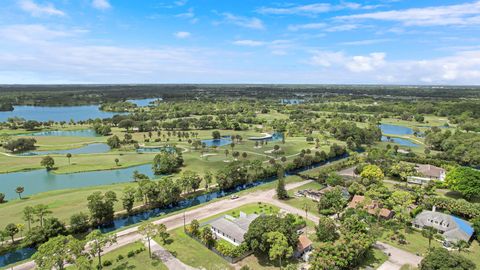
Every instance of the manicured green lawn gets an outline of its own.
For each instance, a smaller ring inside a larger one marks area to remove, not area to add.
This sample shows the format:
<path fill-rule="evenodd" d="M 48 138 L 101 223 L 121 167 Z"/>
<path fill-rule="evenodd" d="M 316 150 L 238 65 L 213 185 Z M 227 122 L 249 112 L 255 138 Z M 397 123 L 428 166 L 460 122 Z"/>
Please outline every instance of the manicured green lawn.
<path fill-rule="evenodd" d="M 407 244 L 403 245 L 399 243 L 388 238 L 386 233 L 383 234 L 381 238 L 383 242 L 384 241 L 392 245 L 405 250 L 421 256 L 425 256 L 428 252 L 428 239 L 422 236 L 421 231 L 413 230 L 409 233 L 405 233 Z M 478 241 L 474 240 L 471 244 L 469 249 L 460 254 L 471 260 L 475 263 L 477 267 L 480 267 L 480 247 Z M 432 248 L 441 248 L 442 244 L 438 241 L 432 240 Z M 452 252 L 457 252 L 456 250 Z"/>
<path fill-rule="evenodd" d="M 103 267 L 104 270 L 129 270 L 133 269 L 144 270 L 167 270 L 168 268 L 162 263 L 160 259 L 154 258 L 150 258 L 148 251 L 141 242 L 136 242 L 122 247 L 117 249 L 102 256 L 102 262 L 109 261 L 113 264 L 110 266 Z M 137 254 L 132 257 L 128 257 L 127 255 L 129 251 L 135 251 L 143 248 L 143 251 Z M 69 269 L 76 269 L 76 267 L 69 267 Z M 119 259 L 120 254 L 124 259 Z M 94 260 L 95 264 L 97 261 L 96 257 Z"/>
<path fill-rule="evenodd" d="M 117 193 L 117 198 L 121 196 L 123 189 L 127 186 L 135 186 L 138 184 L 132 183 L 123 183 L 103 186 L 99 186 L 77 189 L 62 190 L 52 191 L 30 196 L 22 200 L 16 199 L 0 205 L 0 228 L 4 228 L 7 223 L 25 223 L 22 219 L 22 211 L 27 206 L 33 206 L 39 204 L 46 204 L 53 213 L 50 215 L 56 217 L 63 221 L 68 222 L 71 215 L 82 211 L 88 214 L 87 203 L 87 197 L 94 192 L 99 191 L 103 192 L 112 190 Z M 117 202 L 115 205 L 115 210 L 118 211 L 122 210 L 121 202 Z"/>
<path fill-rule="evenodd" d="M 184 233 L 183 228 L 179 228 L 169 232 L 170 236 L 169 243 L 162 246 L 169 251 L 182 262 L 193 267 L 204 269 L 234 269 L 231 265 L 221 257 L 208 249 L 203 245 L 190 237 Z M 161 241 L 157 238 L 157 242 L 161 243 Z"/>

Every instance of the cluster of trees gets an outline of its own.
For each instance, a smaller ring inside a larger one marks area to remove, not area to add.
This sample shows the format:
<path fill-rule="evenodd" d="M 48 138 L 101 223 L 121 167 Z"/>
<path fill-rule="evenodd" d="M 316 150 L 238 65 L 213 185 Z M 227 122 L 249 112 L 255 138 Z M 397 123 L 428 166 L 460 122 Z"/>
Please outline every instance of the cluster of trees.
<path fill-rule="evenodd" d="M 96 133 L 103 136 L 106 136 L 111 134 L 111 127 L 108 125 L 103 125 L 99 123 L 95 123 L 97 124 L 94 124 L 93 128 Z"/>
<path fill-rule="evenodd" d="M 120 101 L 116 102 L 110 102 L 101 104 L 99 107 L 100 110 L 110 112 L 127 112 L 133 109 L 137 108 L 137 105 L 131 102 L 127 101 Z"/>
<path fill-rule="evenodd" d="M 433 128 L 426 133 L 425 141 L 429 148 L 442 152 L 438 153 L 437 157 L 441 159 L 452 160 L 464 165 L 475 166 L 480 166 L 480 150 L 477 146 L 480 142 L 480 135 L 476 133 L 466 133 L 458 131 L 453 133 L 449 130 L 443 132 L 437 128 Z"/>
<path fill-rule="evenodd" d="M 334 137 L 339 140 L 346 141 L 349 148 L 353 150 L 359 148 L 362 144 L 370 145 L 381 140 L 382 134 L 380 128 L 376 125 L 371 125 L 365 129 L 359 128 L 356 124 L 352 122 L 347 122 L 339 121 L 337 122 L 330 122 L 329 125 L 330 126 L 329 131 Z"/>
<path fill-rule="evenodd" d="M 3 144 L 3 148 L 9 151 L 14 152 L 23 152 L 32 150 L 36 149 L 35 144 L 37 141 L 33 138 L 20 138 L 16 139 L 10 140 L 4 143 Z"/>
<path fill-rule="evenodd" d="M 175 147 L 170 151 L 164 151 L 154 157 L 152 168 L 153 171 L 156 175 L 172 173 L 176 171 L 182 166 L 184 161 L 181 150 Z"/>
<path fill-rule="evenodd" d="M 297 235 L 298 224 L 295 216 L 291 214 L 287 214 L 285 217 L 281 217 L 273 215 L 263 216 L 258 217 L 251 223 L 247 232 L 244 236 L 245 243 L 249 249 L 258 254 L 268 255 L 269 259 L 273 261 L 278 260 L 281 267 L 283 259 L 291 257 L 296 249 L 298 240 L 298 233 Z"/>
<path fill-rule="evenodd" d="M 471 199 L 475 197 L 480 197 L 480 171 L 467 167 L 456 167 L 448 172 L 445 180 L 449 188 L 455 191 L 461 192 L 463 196 L 468 199 Z"/>

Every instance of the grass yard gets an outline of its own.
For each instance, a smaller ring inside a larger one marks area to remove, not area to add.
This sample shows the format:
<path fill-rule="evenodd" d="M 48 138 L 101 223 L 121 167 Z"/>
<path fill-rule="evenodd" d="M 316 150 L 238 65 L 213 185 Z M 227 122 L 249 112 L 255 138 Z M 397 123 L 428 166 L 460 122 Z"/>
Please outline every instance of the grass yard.
<path fill-rule="evenodd" d="M 298 209 L 304 209 L 305 205 L 308 207 L 309 214 L 312 213 L 317 213 L 318 211 L 318 202 L 316 202 L 308 198 L 304 197 L 295 197 L 294 194 L 296 191 L 301 190 L 307 189 L 318 190 L 324 187 L 324 186 L 316 182 L 312 182 L 312 183 L 307 184 L 292 190 L 287 191 L 290 197 L 288 200 L 281 201 Z"/>
<path fill-rule="evenodd" d="M 421 232 L 413 229 L 410 233 L 405 233 L 407 244 L 403 245 L 397 242 L 390 240 L 385 231 L 381 238 L 383 242 L 384 241 L 392 245 L 405 250 L 421 256 L 425 256 L 428 252 L 428 239 L 422 236 Z M 471 244 L 470 248 L 464 252 L 460 254 L 471 260 L 475 263 L 477 267 L 480 267 L 480 247 L 478 241 L 474 240 Z M 441 248 L 442 244 L 438 241 L 432 240 L 432 248 Z M 456 250 L 452 252 L 457 252 Z"/>
<path fill-rule="evenodd" d="M 168 269 L 159 259 L 155 258 L 151 259 L 149 256 L 148 251 L 141 242 L 136 242 L 122 247 L 117 249 L 102 256 L 102 262 L 109 261 L 113 264 L 109 266 L 105 266 L 101 269 L 108 270 L 131 270 L 135 269 L 142 270 L 166 270 Z M 130 251 L 135 251 L 143 248 L 143 251 L 129 258 L 127 255 Z M 72 266 L 68 268 L 73 270 L 78 268 Z M 119 259 L 119 256 L 123 256 L 123 259 Z M 94 263 L 98 262 L 96 257 Z"/>
<path fill-rule="evenodd" d="M 203 245 L 190 237 L 184 233 L 183 228 L 178 228 L 169 232 L 170 234 L 169 243 L 162 246 L 166 249 L 181 261 L 186 264 L 196 268 L 214 270 L 235 269 L 230 264 L 221 257 L 208 249 Z M 157 242 L 161 243 L 160 239 L 156 239 Z"/>
<path fill-rule="evenodd" d="M 359 266 L 359 270 L 370 269 L 376 269 L 386 261 L 388 260 L 388 255 L 387 255 L 383 252 L 377 249 L 373 248 L 371 248 L 368 252 L 365 259 L 361 265 Z"/>

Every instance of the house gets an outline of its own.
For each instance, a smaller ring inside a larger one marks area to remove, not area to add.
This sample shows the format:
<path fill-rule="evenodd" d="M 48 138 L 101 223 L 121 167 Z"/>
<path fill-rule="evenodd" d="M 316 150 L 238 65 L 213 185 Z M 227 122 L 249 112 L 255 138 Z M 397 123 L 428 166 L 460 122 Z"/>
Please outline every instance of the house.
<path fill-rule="evenodd" d="M 444 246 L 449 247 L 453 243 L 463 240 L 468 242 L 471 238 L 474 232 L 474 230 L 469 222 L 452 215 L 445 214 L 440 212 L 436 212 L 435 208 L 430 211 L 425 210 L 416 216 L 411 225 L 416 228 L 432 227 L 442 234 L 444 238 Z"/>
<path fill-rule="evenodd" d="M 330 191 L 336 188 L 337 187 L 328 186 L 320 190 L 311 190 L 313 189 L 305 190 L 301 190 L 297 192 L 298 194 L 317 202 L 319 202 L 321 198 L 325 193 Z M 340 187 L 343 196 L 346 200 L 350 199 L 350 195 L 347 188 L 343 187 Z"/>
<path fill-rule="evenodd" d="M 359 175 L 355 173 L 356 166 L 348 168 L 342 170 L 338 172 L 338 176 L 339 175 L 343 177 L 350 178 L 355 178 L 359 177 Z"/>
<path fill-rule="evenodd" d="M 426 178 L 428 178 L 432 180 L 437 180 L 444 181 L 446 176 L 446 172 L 443 168 L 428 164 L 416 164 L 415 169 L 419 174 Z"/>
<path fill-rule="evenodd" d="M 312 242 L 305 234 L 301 234 L 299 237 L 296 250 L 295 249 L 294 257 L 297 258 L 301 258 L 305 261 L 308 261 L 308 255 L 309 253 L 312 249 Z"/>
<path fill-rule="evenodd" d="M 254 214 L 245 214 L 244 212 L 240 212 L 240 216 L 237 218 L 227 215 L 209 222 L 211 229 L 215 236 L 223 239 L 237 246 L 241 244 L 244 240 L 244 234 L 248 231 L 249 225 L 260 215 Z"/>
<path fill-rule="evenodd" d="M 394 212 L 388 209 L 383 207 L 379 202 L 373 200 L 370 204 L 362 206 L 369 214 L 374 215 L 378 215 L 383 218 L 388 219 L 392 218 L 394 214 Z M 356 208 L 360 205 L 364 203 L 365 199 L 365 196 L 357 195 L 355 195 L 352 199 L 348 205 L 348 208 Z"/>
<path fill-rule="evenodd" d="M 407 182 L 411 184 L 424 185 L 425 185 L 431 182 L 433 180 L 430 178 L 426 177 L 412 176 L 408 176 L 407 178 Z"/>

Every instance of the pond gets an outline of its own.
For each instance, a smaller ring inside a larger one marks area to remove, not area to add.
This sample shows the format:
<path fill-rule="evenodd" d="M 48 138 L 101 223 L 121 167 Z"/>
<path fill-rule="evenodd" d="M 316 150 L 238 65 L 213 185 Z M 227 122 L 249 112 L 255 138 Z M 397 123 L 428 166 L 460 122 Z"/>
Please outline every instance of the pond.
<path fill-rule="evenodd" d="M 69 137 L 100 137 L 102 136 L 98 134 L 92 129 L 83 129 L 81 130 L 61 131 L 60 130 L 46 131 L 36 132 L 25 134 L 20 134 L 20 136 L 26 136 L 24 135 L 33 136 L 48 136 Z"/>
<path fill-rule="evenodd" d="M 98 105 L 86 105 L 84 106 L 66 106 L 56 107 L 34 106 L 15 106 L 14 111 L 0 112 L 0 122 L 5 122 L 8 118 L 15 117 L 20 117 L 27 120 L 46 121 L 52 120 L 57 122 L 64 121 L 68 122 L 72 119 L 75 121 L 79 121 L 100 118 L 109 118 L 119 113 L 104 112 L 99 110 Z"/>
<path fill-rule="evenodd" d="M 392 137 L 391 136 L 390 140 L 386 137 L 388 136 L 382 136 L 382 141 L 386 142 L 390 142 L 398 144 L 402 146 L 413 147 L 418 147 L 419 145 L 407 139 Z"/>
<path fill-rule="evenodd" d="M 53 154 L 61 155 L 69 153 L 73 155 L 78 154 L 90 154 L 105 153 L 111 150 L 110 149 L 110 148 L 107 144 L 103 143 L 93 143 L 80 147 L 71 149 L 61 150 L 38 151 L 31 151 L 18 154 L 18 155 L 23 156 L 49 155 L 55 155 Z"/>
<path fill-rule="evenodd" d="M 155 177 L 149 164 L 120 169 L 86 172 L 67 174 L 55 174 L 43 169 L 29 171 L 0 174 L 0 181 L 1 185 L 0 192 L 4 193 L 7 199 L 13 199 L 19 197 L 15 192 L 16 187 L 23 186 L 25 189 L 23 196 L 54 190 L 77 188 L 126 182 L 132 181 L 133 172 L 136 170 L 150 177 Z"/>
<path fill-rule="evenodd" d="M 401 135 L 411 135 L 414 133 L 412 129 L 408 127 L 404 126 L 387 124 L 381 124 L 380 127 L 382 134 Z"/>
<path fill-rule="evenodd" d="M 274 175 L 273 177 L 268 178 L 244 185 L 238 186 L 228 191 L 222 191 L 212 192 L 188 199 L 186 199 L 178 203 L 178 205 L 161 208 L 157 208 L 125 217 L 116 218 L 111 226 L 107 227 L 101 228 L 101 232 L 109 232 L 147 220 L 153 217 L 156 217 L 176 211 L 184 209 L 219 198 L 224 197 L 236 192 L 271 182 L 277 179 Z M 0 255 L 0 267 L 19 262 L 20 261 L 28 259 L 32 256 L 35 250 L 29 248 L 25 248 L 17 251 Z M 344 155 L 333 158 L 328 161 L 315 164 L 291 171 L 287 171 L 286 176 L 291 175 L 327 164 L 333 161 L 348 157 L 348 153 Z M 141 174 L 145 172 L 139 170 Z M 7 260 L 4 258 L 10 258 Z"/>
<path fill-rule="evenodd" d="M 211 147 L 214 146 L 219 147 L 231 144 L 232 142 L 231 137 L 229 136 L 221 136 L 223 137 L 219 139 L 215 139 L 203 140 L 201 142 L 206 144 L 207 147 Z"/>
<path fill-rule="evenodd" d="M 161 98 L 150 98 L 148 99 L 139 99 L 127 100 L 127 101 L 135 104 L 140 107 L 143 107 L 148 106 L 153 104 L 150 104 L 156 101 L 160 101 L 163 99 Z"/>

